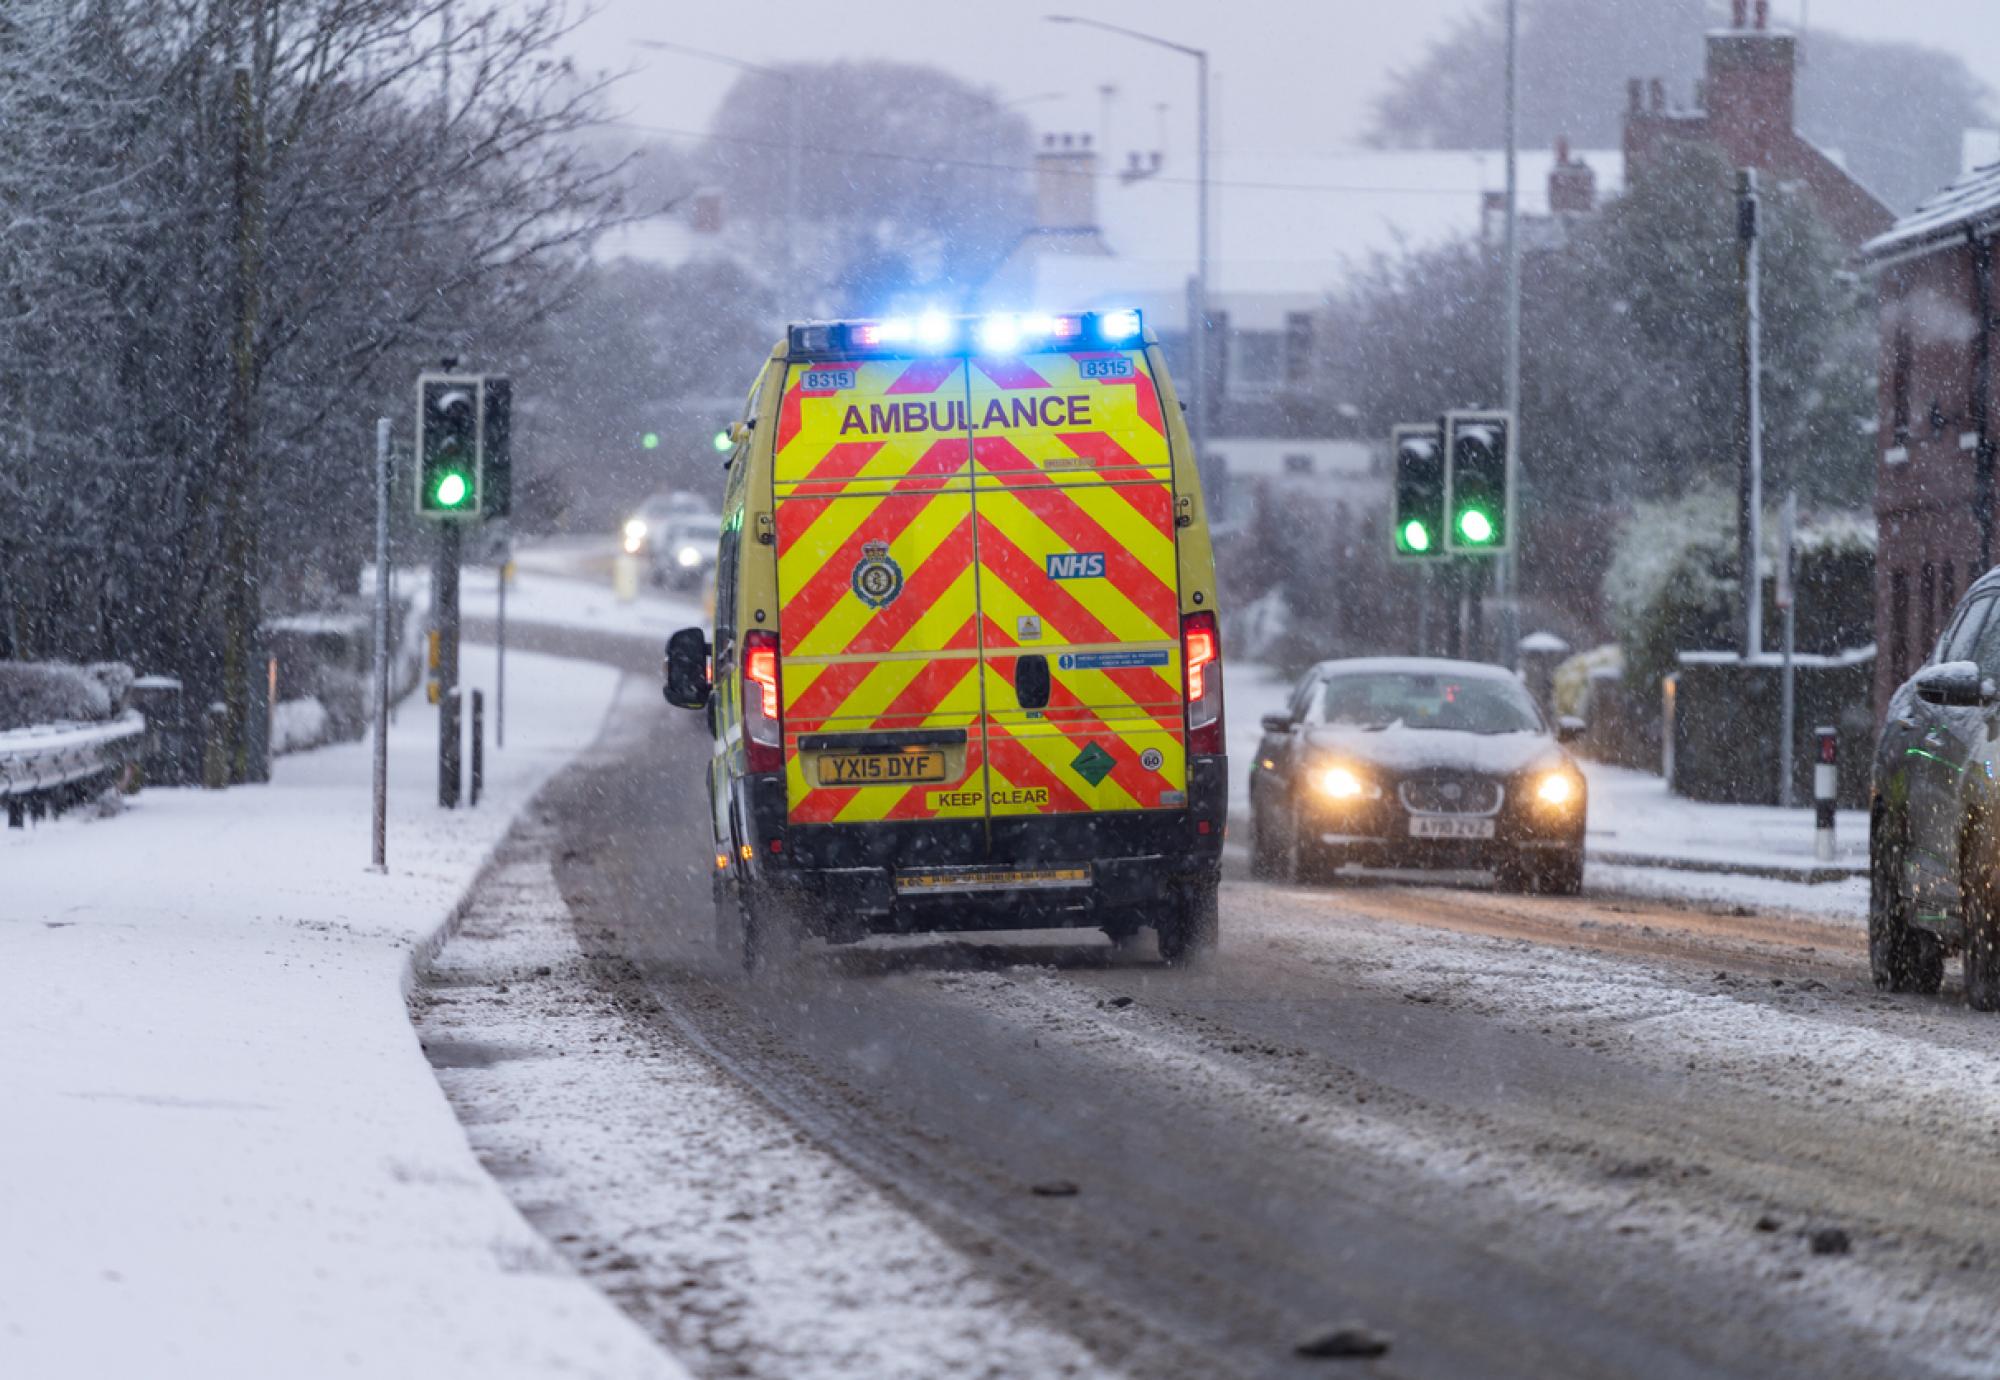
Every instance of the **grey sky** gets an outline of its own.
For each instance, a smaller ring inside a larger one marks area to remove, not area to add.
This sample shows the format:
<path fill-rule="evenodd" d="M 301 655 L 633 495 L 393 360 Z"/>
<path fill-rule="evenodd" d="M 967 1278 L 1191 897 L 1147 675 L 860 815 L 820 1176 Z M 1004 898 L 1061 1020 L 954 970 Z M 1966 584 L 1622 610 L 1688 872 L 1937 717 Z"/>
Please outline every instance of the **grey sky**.
<path fill-rule="evenodd" d="M 1169 103 L 1167 147 L 1176 158 L 1192 152 L 1193 76 L 1189 60 L 1108 34 L 1042 22 L 1045 12 L 1064 9 L 1210 49 L 1218 84 L 1218 145 L 1246 150 L 1307 154 L 1355 142 L 1366 124 L 1371 99 L 1386 78 L 1478 0 L 1034 0 L 741 0 L 735 4 L 661 3 L 657 0 L 597 0 L 602 9 L 576 35 L 572 49 L 585 66 L 636 71 L 618 85 L 613 102 L 628 120 L 665 130 L 701 130 L 735 74 L 725 66 L 686 56 L 638 49 L 633 40 L 654 37 L 723 52 L 752 62 L 875 57 L 935 63 L 1012 98 L 1060 94 L 1022 107 L 1038 130 L 1098 130 L 1102 84 L 1116 84 L 1113 152 L 1158 144 L 1159 103 Z M 2000 4 L 1986 0 L 1776 0 L 1778 21 L 1795 25 L 1805 5 L 1810 23 L 1868 36 L 1905 38 L 1961 53 L 1986 83 L 2000 90 Z"/>

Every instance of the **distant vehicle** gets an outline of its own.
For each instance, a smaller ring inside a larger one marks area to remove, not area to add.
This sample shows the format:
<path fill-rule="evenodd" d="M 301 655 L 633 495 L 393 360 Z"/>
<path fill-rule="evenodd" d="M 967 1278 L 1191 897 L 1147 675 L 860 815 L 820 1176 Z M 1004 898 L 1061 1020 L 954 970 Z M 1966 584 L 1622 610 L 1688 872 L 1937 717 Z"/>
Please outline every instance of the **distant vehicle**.
<path fill-rule="evenodd" d="M 1285 712 L 1263 718 L 1264 735 L 1250 773 L 1252 873 L 1267 878 L 1309 879 L 1348 864 L 1393 868 L 1492 869 L 1504 887 L 1569 895 L 1581 890 L 1587 801 L 1584 778 L 1560 743 L 1573 735 L 1574 720 L 1553 730 L 1517 677 L 1499 666 L 1440 659 L 1384 658 L 1324 661 L 1301 676 Z"/>
<path fill-rule="evenodd" d="M 697 627 L 676 632 L 668 645 L 666 698 L 709 714 L 716 898 L 721 937 L 750 964 L 810 933 L 836 943 L 912 931 L 1094 927 L 1121 938 L 1149 925 L 1170 963 L 1214 947 L 1227 783 L 1215 577 L 1203 501 L 1189 439 L 1160 348 L 1135 311 L 1048 316 L 836 322 L 793 326 L 758 376 L 728 462 L 713 646 Z"/>
<path fill-rule="evenodd" d="M 721 519 L 716 514 L 674 515 L 663 522 L 654 534 L 649 534 L 647 545 L 651 560 L 651 576 L 655 585 L 685 591 L 699 589 L 717 564 Z"/>
<path fill-rule="evenodd" d="M 626 554 L 645 559 L 647 576 L 654 585 L 685 591 L 700 589 L 714 570 L 720 534 L 720 519 L 692 494 L 664 493 L 651 496 L 622 524 L 621 545 Z"/>
<path fill-rule="evenodd" d="M 1941 987 L 1946 957 L 1962 952 L 1966 1003 L 1979 1011 L 2000 1010 L 2000 879 L 1993 862 L 2000 853 L 2000 742 L 2000 570 L 1973 582 L 1925 664 L 1893 693 L 1873 760 L 1870 809 L 1870 964 L 1875 985 L 1883 990 L 1934 993 Z"/>

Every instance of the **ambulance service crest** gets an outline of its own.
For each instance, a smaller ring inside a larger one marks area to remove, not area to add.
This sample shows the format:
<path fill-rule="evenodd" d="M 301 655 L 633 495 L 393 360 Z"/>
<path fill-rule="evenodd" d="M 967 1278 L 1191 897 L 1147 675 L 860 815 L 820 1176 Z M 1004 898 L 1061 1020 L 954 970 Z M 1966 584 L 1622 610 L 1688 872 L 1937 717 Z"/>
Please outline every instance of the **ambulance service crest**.
<path fill-rule="evenodd" d="M 890 556 L 888 542 L 871 541 L 863 544 L 861 558 L 854 567 L 851 583 L 854 593 L 864 604 L 873 609 L 883 608 L 896 599 L 904 589 L 904 575 L 899 565 Z"/>

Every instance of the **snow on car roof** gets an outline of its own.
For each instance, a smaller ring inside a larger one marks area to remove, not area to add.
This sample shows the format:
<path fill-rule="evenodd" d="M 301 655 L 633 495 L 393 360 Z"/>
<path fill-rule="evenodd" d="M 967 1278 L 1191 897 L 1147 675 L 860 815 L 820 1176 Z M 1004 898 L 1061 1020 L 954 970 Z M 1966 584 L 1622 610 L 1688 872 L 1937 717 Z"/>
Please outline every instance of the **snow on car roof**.
<path fill-rule="evenodd" d="M 1519 675 L 1498 664 L 1443 658 L 1413 657 L 1373 657 L 1325 660 L 1316 664 L 1313 671 L 1325 674 L 1381 673 L 1423 675 L 1447 675 L 1518 682 Z"/>

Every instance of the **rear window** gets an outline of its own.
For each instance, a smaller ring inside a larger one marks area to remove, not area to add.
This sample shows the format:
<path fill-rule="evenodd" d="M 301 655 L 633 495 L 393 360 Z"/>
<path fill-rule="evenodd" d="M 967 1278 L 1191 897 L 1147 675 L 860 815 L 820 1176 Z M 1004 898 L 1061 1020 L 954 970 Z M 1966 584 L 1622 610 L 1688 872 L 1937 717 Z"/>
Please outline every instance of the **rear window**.
<path fill-rule="evenodd" d="M 1522 686 L 1503 680 L 1409 672 L 1362 672 L 1328 678 L 1319 699 L 1317 721 L 1329 725 L 1379 730 L 1398 725 L 1411 728 L 1491 734 L 1539 731 L 1540 716 Z"/>

